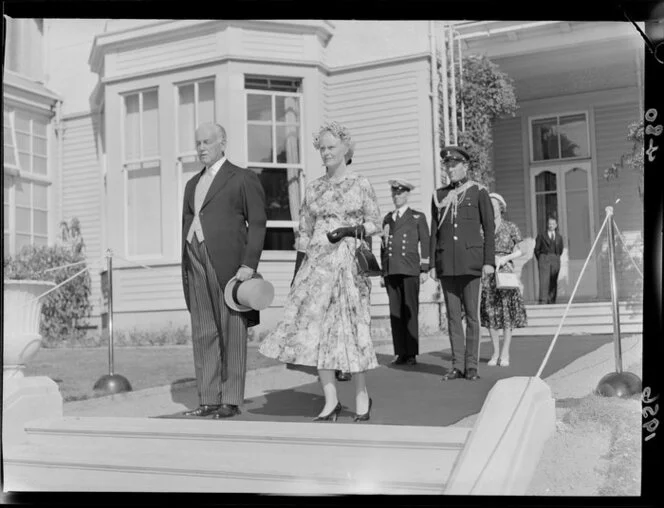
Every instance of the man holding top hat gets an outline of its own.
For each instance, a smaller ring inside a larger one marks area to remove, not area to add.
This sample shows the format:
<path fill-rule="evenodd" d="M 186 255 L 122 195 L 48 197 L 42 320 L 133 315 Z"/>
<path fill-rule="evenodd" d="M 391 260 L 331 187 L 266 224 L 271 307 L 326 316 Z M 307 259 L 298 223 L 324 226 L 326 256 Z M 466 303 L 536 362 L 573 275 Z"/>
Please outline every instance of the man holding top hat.
<path fill-rule="evenodd" d="M 256 173 L 234 165 L 225 158 L 226 130 L 218 124 L 203 124 L 196 130 L 195 139 L 198 156 L 204 168 L 187 182 L 184 194 L 182 241 L 182 272 L 185 301 L 191 314 L 193 353 L 200 407 L 186 412 L 186 416 L 226 418 L 239 414 L 244 395 L 247 348 L 247 328 L 259 323 L 258 311 L 268 306 L 273 295 L 273 287 L 257 275 L 256 271 L 263 247 L 266 227 L 265 194 Z"/>
<path fill-rule="evenodd" d="M 470 158 L 466 151 L 458 147 L 449 146 L 440 151 L 444 167 L 450 179 L 450 184 L 435 191 L 432 202 L 431 243 L 430 256 L 431 267 L 430 277 L 440 279 L 447 310 L 447 315 L 452 354 L 452 369 L 443 376 L 443 381 L 464 377 L 469 380 L 479 379 L 478 368 L 480 329 L 479 319 L 480 287 L 481 277 L 494 272 L 495 263 L 494 244 L 494 219 L 492 206 L 488 191 L 484 186 L 467 178 Z M 465 345 L 461 312 L 465 313 L 466 323 Z"/>
<path fill-rule="evenodd" d="M 429 266 L 429 234 L 428 225 L 424 214 L 407 206 L 410 192 L 415 186 L 403 179 L 389 180 L 395 210 L 387 214 L 383 220 L 383 241 L 381 245 L 381 255 L 384 280 L 389 299 L 391 330 L 396 358 L 392 363 L 398 365 L 416 365 L 416 357 L 419 352 L 418 331 L 419 296 L 420 283 L 426 282 Z"/>

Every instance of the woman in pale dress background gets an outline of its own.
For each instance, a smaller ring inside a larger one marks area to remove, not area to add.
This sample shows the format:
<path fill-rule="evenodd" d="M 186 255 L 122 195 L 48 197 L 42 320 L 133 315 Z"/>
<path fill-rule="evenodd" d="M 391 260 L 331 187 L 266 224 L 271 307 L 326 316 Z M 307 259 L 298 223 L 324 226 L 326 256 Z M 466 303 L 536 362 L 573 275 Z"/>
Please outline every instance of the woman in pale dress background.
<path fill-rule="evenodd" d="M 264 355 L 286 363 L 317 367 L 325 399 L 325 405 L 314 421 L 335 421 L 342 409 L 337 395 L 335 370 L 352 373 L 355 384 L 355 421 L 369 420 L 372 402 L 367 390 L 365 372 L 378 366 L 370 331 L 370 279 L 358 272 L 355 256 L 357 237 L 380 234 L 381 217 L 374 190 L 367 179 L 358 175 L 346 165 L 353 145 L 348 129 L 335 121 L 322 126 L 314 137 L 314 146 L 320 152 L 327 174 L 307 184 L 300 215 L 295 273 L 291 289 L 284 307 L 283 318 L 261 344 L 259 351 Z"/>
<path fill-rule="evenodd" d="M 482 280 L 480 315 L 481 326 L 488 328 L 493 346 L 493 354 L 487 365 L 507 367 L 510 363 L 510 349 L 513 329 L 527 326 L 527 317 L 524 303 L 520 290 L 516 288 L 497 289 L 494 273 Z M 521 234 L 517 225 L 505 219 L 504 215 L 507 207 L 506 200 L 499 194 L 491 192 L 490 197 L 494 211 L 495 233 L 495 271 L 514 273 L 514 267 L 513 260 L 521 256 L 522 252 L 519 246 L 522 241 Z M 503 343 L 501 351 L 499 333 L 499 329 L 503 330 Z"/>

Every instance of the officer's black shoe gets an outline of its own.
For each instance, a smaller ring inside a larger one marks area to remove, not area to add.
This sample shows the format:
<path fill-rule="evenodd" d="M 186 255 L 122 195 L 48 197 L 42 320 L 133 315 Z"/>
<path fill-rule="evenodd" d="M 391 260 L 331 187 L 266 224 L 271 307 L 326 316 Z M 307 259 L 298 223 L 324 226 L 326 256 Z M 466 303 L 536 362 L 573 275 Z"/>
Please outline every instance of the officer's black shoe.
<path fill-rule="evenodd" d="M 464 376 L 464 374 L 459 370 L 455 368 L 452 369 L 452 370 L 443 375 L 441 380 L 444 381 L 456 379 L 465 377 Z"/>
<path fill-rule="evenodd" d="M 468 368 L 466 372 L 465 377 L 467 380 L 471 380 L 472 381 L 480 379 L 480 377 L 477 372 L 477 369 L 472 368 Z"/>
<path fill-rule="evenodd" d="M 394 365 L 402 365 L 406 363 L 406 357 L 401 355 L 398 355 L 391 363 Z"/>
<path fill-rule="evenodd" d="M 416 357 L 414 356 L 408 356 L 406 360 L 406 365 L 413 366 L 417 364 Z"/>
<path fill-rule="evenodd" d="M 336 370 L 338 371 L 335 371 L 335 376 L 337 380 L 341 382 L 346 381 L 348 381 L 352 378 L 351 373 L 347 372 L 344 372 L 340 370 Z"/>

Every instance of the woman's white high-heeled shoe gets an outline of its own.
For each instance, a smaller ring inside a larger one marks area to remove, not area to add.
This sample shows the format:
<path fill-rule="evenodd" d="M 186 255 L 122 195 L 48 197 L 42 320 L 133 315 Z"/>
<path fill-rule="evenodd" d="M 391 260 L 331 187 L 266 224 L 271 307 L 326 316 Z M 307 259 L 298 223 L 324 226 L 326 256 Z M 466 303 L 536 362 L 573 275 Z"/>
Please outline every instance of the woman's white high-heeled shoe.
<path fill-rule="evenodd" d="M 502 367 L 508 367 L 510 363 L 509 361 L 509 357 L 501 357 L 499 360 L 499 365 Z"/>
<path fill-rule="evenodd" d="M 488 361 L 488 365 L 491 366 L 495 366 L 498 364 L 499 358 L 496 354 L 495 356 L 491 356 L 493 357 Z"/>

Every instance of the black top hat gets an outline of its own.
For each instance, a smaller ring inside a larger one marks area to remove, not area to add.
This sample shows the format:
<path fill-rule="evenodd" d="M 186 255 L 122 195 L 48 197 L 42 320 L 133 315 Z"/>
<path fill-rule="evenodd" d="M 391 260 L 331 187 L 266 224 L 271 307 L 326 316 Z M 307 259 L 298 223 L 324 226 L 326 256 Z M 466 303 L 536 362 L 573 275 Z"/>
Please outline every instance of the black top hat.
<path fill-rule="evenodd" d="M 468 161 L 470 160 L 469 154 L 463 149 L 459 147 L 455 146 L 449 146 L 441 149 L 440 155 L 443 160 L 448 159 L 456 159 Z"/>

